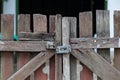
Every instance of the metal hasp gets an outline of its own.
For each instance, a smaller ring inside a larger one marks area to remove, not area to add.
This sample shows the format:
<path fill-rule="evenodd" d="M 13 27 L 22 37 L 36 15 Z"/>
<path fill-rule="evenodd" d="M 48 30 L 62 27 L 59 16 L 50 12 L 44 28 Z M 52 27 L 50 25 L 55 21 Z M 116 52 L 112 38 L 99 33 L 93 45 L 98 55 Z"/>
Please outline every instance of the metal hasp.
<path fill-rule="evenodd" d="M 52 42 L 48 41 L 46 45 L 46 48 L 49 49 L 55 49 L 54 42 Z"/>
<path fill-rule="evenodd" d="M 70 53 L 71 51 L 71 46 L 69 45 L 65 45 L 63 46 L 57 46 L 56 51 L 56 53 L 61 54 Z"/>

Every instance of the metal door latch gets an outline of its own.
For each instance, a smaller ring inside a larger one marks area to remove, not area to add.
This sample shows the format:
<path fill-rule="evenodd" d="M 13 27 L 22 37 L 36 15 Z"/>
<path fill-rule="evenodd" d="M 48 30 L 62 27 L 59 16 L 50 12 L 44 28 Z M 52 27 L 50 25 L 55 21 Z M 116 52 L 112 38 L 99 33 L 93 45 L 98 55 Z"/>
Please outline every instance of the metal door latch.
<path fill-rule="evenodd" d="M 54 42 L 52 42 L 48 41 L 46 47 L 48 49 L 55 49 Z"/>
<path fill-rule="evenodd" d="M 56 53 L 60 54 L 69 53 L 71 52 L 71 46 L 69 45 L 65 45 L 63 46 L 57 46 L 56 51 Z"/>

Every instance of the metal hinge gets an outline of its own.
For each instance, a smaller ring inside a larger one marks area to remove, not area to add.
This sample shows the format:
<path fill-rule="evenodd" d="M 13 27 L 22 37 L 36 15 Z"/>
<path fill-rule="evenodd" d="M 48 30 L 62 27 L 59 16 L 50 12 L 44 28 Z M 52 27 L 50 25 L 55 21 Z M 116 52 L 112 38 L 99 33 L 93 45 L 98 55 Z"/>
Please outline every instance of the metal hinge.
<path fill-rule="evenodd" d="M 62 46 L 57 46 L 56 51 L 56 53 L 60 54 L 69 53 L 71 52 L 71 46 L 69 45 L 64 45 Z"/>

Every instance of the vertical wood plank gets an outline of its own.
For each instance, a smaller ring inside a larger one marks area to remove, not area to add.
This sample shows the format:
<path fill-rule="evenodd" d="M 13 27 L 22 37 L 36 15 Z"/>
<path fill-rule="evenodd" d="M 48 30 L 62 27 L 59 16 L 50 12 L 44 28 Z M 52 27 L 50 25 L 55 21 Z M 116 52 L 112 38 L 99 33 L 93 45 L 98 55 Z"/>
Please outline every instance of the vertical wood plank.
<path fill-rule="evenodd" d="M 56 36 L 55 41 L 55 45 L 58 46 L 62 45 L 62 16 L 59 14 L 57 14 L 55 18 L 55 30 Z M 62 54 L 57 55 L 56 53 L 55 55 L 55 80 L 62 80 Z"/>
<path fill-rule="evenodd" d="M 97 37 L 100 37 L 98 38 L 103 37 L 110 37 L 110 33 L 109 24 L 109 11 L 99 10 L 97 10 L 96 13 L 96 29 Z M 104 58 L 109 62 L 110 62 L 110 49 L 98 49 L 97 52 Z M 102 80 L 99 78 L 98 76 L 98 80 Z"/>
<path fill-rule="evenodd" d="M 14 28 L 14 16 L 12 15 L 7 15 L 9 14 L 5 15 L 7 14 L 2 14 L 1 17 L 1 29 L 2 39 L 4 40 L 8 40 L 12 41 L 13 40 Z M 11 52 L 1 52 L 1 80 L 7 80 L 13 73 L 13 64 L 14 66 L 13 61 L 13 53 Z"/>
<path fill-rule="evenodd" d="M 115 11 L 114 14 L 114 37 L 120 37 L 120 11 Z M 120 72 L 120 49 L 115 49 L 114 60 L 114 64 L 115 68 L 117 68 Z"/>
<path fill-rule="evenodd" d="M 55 80 L 55 56 L 53 56 L 50 60 L 50 80 Z M 49 18 L 49 32 L 55 32 L 55 15 L 50 15 Z"/>
<path fill-rule="evenodd" d="M 33 25 L 34 23 L 34 32 L 47 32 L 47 19 L 45 15 L 39 14 L 34 14 L 33 17 L 34 21 Z M 44 63 L 41 67 L 36 70 L 34 76 L 35 74 L 35 80 L 48 80 L 48 76 L 50 75 L 47 75 L 47 74 L 43 72 L 46 66 Z"/>
<path fill-rule="evenodd" d="M 62 20 L 62 45 L 64 46 L 65 45 L 69 45 L 70 31 L 70 27 L 69 18 L 67 17 L 63 17 Z M 63 80 L 70 80 L 70 54 L 63 54 Z"/>
<path fill-rule="evenodd" d="M 77 77 L 77 72 L 78 74 L 77 67 L 77 59 L 71 55 L 70 56 L 70 79 L 73 80 L 78 80 Z M 76 17 L 70 17 L 69 21 L 70 19 L 70 37 L 72 38 L 76 38 L 77 36 L 77 21 Z"/>
<path fill-rule="evenodd" d="M 55 15 L 50 15 L 49 20 L 49 32 L 55 32 Z"/>
<path fill-rule="evenodd" d="M 30 15 L 28 14 L 21 14 L 19 15 L 18 16 L 18 33 L 21 32 L 30 32 Z M 30 53 L 27 53 L 23 52 L 21 53 L 17 53 L 18 57 L 17 55 L 17 68 L 18 70 L 27 63 L 30 59 Z M 31 78 L 29 77 L 26 79 L 24 80 L 28 80 Z"/>
<path fill-rule="evenodd" d="M 93 33 L 92 26 L 93 26 L 92 23 L 92 12 L 82 12 L 84 13 L 80 13 L 79 16 L 79 30 L 80 30 L 79 34 L 82 39 L 83 37 L 86 38 L 92 37 L 92 31 Z M 93 80 L 93 75 L 92 71 L 83 64 L 82 63 L 83 69 L 80 74 L 80 80 Z"/>
<path fill-rule="evenodd" d="M 34 24 L 33 22 L 34 26 L 34 32 L 47 32 L 47 17 L 45 15 L 39 14 L 34 14 Z"/>

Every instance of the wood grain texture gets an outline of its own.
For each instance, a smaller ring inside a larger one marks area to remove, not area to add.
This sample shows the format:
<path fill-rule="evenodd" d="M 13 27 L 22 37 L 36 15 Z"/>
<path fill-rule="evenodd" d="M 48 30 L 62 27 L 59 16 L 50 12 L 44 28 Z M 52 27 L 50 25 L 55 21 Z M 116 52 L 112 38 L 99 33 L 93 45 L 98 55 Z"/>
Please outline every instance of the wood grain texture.
<path fill-rule="evenodd" d="M 45 15 L 39 14 L 35 14 L 33 15 L 34 23 L 33 21 L 34 25 L 34 32 L 46 32 L 47 30 L 47 17 Z"/>
<path fill-rule="evenodd" d="M 1 14 L 1 29 L 2 39 L 7 40 L 13 41 L 11 40 L 13 40 L 13 36 L 14 32 L 13 34 L 14 30 L 14 16 L 12 15 L 5 14 Z M 13 53 L 11 52 L 1 52 L 1 78 L 0 79 L 3 80 L 7 80 L 13 73 Z"/>
<path fill-rule="evenodd" d="M 79 14 L 79 36 L 82 37 L 87 38 L 92 37 L 92 31 L 93 33 L 92 28 L 93 24 L 92 23 L 92 12 L 83 12 Z M 82 27 L 83 27 L 83 28 L 82 29 Z"/>
<path fill-rule="evenodd" d="M 73 49 L 86 48 L 119 48 L 120 47 L 119 42 L 119 38 L 71 38 L 70 41 L 72 48 Z"/>
<path fill-rule="evenodd" d="M 53 56 L 50 60 L 50 80 L 55 80 L 55 56 Z"/>
<path fill-rule="evenodd" d="M 67 17 L 63 17 L 62 20 L 62 45 L 64 46 L 65 45 L 69 45 L 70 31 L 70 25 L 69 18 Z M 70 80 L 70 54 L 63 54 L 63 80 Z"/>
<path fill-rule="evenodd" d="M 19 14 L 18 17 L 18 34 L 21 32 L 30 32 L 30 15 L 28 14 Z"/>
<path fill-rule="evenodd" d="M 10 14 L 1 14 L 1 31 L 2 39 L 9 41 L 7 40 L 13 40 L 13 35 L 14 21 L 14 16 Z"/>
<path fill-rule="evenodd" d="M 33 17 L 33 24 L 34 22 L 33 26 L 34 30 L 33 32 L 35 33 L 39 32 L 40 33 L 44 32 L 47 33 L 47 19 L 46 15 L 38 14 L 34 14 Z M 34 78 L 36 78 L 33 80 L 47 80 L 49 77 L 49 71 L 48 73 L 44 73 L 43 70 L 44 68 L 45 70 L 46 65 L 44 64 L 38 68 L 35 72 Z"/>
<path fill-rule="evenodd" d="M 70 80 L 78 80 L 77 77 L 78 79 L 77 75 L 79 75 L 80 75 L 78 71 L 80 71 L 76 68 L 78 67 L 76 66 L 80 64 L 77 64 L 77 59 L 72 55 L 70 55 Z M 70 24 L 69 22 L 70 26 L 70 38 L 76 38 L 77 36 L 77 21 L 76 17 L 71 17 L 69 18 Z M 79 74 L 77 74 L 77 73 L 78 73 Z"/>
<path fill-rule="evenodd" d="M 55 32 L 55 15 L 50 15 L 49 18 L 49 32 L 52 33 L 50 32 Z"/>
<path fill-rule="evenodd" d="M 55 17 L 55 31 L 56 35 L 55 40 L 55 46 L 61 46 L 62 44 L 62 16 L 59 14 L 58 13 Z M 64 55 L 60 54 L 61 55 L 55 54 L 55 55 L 55 80 L 62 80 L 62 56 Z"/>
<path fill-rule="evenodd" d="M 30 32 L 30 15 L 28 14 L 21 14 L 19 15 L 18 16 L 18 34 L 21 32 Z M 21 53 L 17 53 L 17 70 L 18 70 L 26 64 L 30 59 L 30 53 L 23 52 Z M 31 78 L 29 77 L 26 79 L 24 80 L 28 80 Z"/>
<path fill-rule="evenodd" d="M 92 25 L 93 27 L 92 22 L 92 12 L 82 12 L 84 13 L 80 13 L 79 16 L 79 27 L 80 33 L 79 31 L 80 38 L 87 38 L 92 37 L 92 31 L 93 33 L 92 29 Z M 80 80 L 93 80 L 93 75 L 92 71 L 83 64 L 82 67 L 83 65 L 83 69 L 80 74 Z"/>
<path fill-rule="evenodd" d="M 36 41 L 35 42 L 31 41 L 27 41 L 29 42 L 23 41 L 16 41 L 18 42 L 14 41 L 1 41 L 0 43 L 3 43 L 1 44 L 0 45 L 0 51 L 11 51 L 24 52 L 35 52 L 46 51 L 46 47 L 47 43 L 43 41 L 38 41 L 40 42 Z M 24 53 L 24 55 L 25 55 L 25 54 Z"/>
<path fill-rule="evenodd" d="M 103 10 L 97 10 L 96 13 L 96 27 L 97 37 L 110 37 L 109 23 L 109 11 Z"/>
<path fill-rule="evenodd" d="M 39 33 L 35 32 L 37 33 L 26 32 L 22 32 L 20 33 L 19 34 L 19 40 L 26 41 L 53 41 L 55 36 L 55 33 Z"/>
<path fill-rule="evenodd" d="M 53 56 L 50 60 L 50 80 L 55 80 L 55 56 Z M 49 18 L 49 33 L 51 33 L 55 32 L 55 15 L 50 15 Z"/>
<path fill-rule="evenodd" d="M 110 37 L 110 33 L 109 24 L 109 11 L 99 10 L 97 10 L 96 13 L 96 29 L 97 37 L 101 38 L 102 37 Z M 97 52 L 108 61 L 110 62 L 110 49 L 98 49 Z M 98 80 L 102 80 L 99 78 L 98 76 Z"/>
<path fill-rule="evenodd" d="M 120 11 L 115 11 L 114 14 L 114 36 L 116 37 L 120 37 Z M 115 50 L 114 59 L 114 64 L 115 68 L 119 70 L 120 72 L 120 49 L 116 48 Z"/>
<path fill-rule="evenodd" d="M 49 59 L 54 55 L 54 51 L 44 51 L 46 52 L 41 52 L 32 59 L 20 69 L 13 75 L 7 80 L 23 80 L 29 76 L 30 74 L 36 70 L 41 66 Z M 43 80 L 44 78 L 41 77 L 39 80 Z M 39 74 L 39 76 L 40 76 L 40 75 Z"/>
<path fill-rule="evenodd" d="M 120 78 L 120 72 L 115 68 L 107 61 L 101 56 L 97 53 L 95 53 L 92 49 L 88 50 L 90 49 L 81 49 L 77 50 L 73 50 L 72 54 L 83 63 L 96 74 L 102 79 L 105 80 L 119 80 Z"/>

